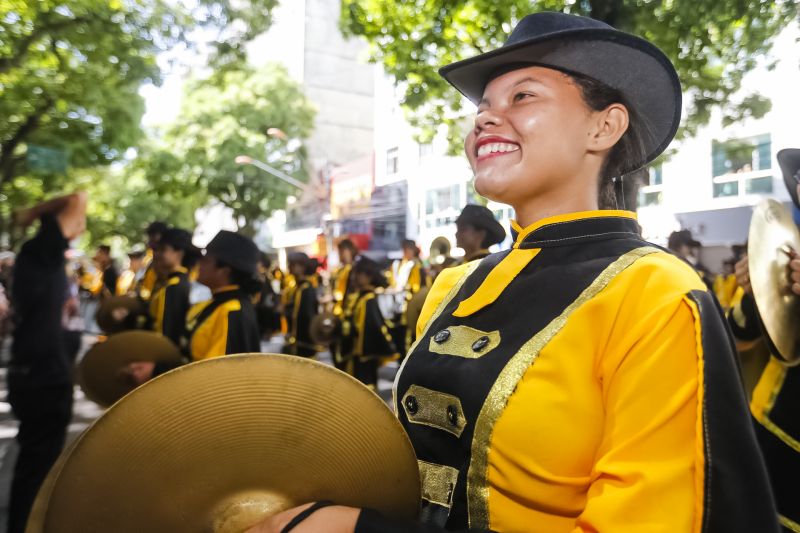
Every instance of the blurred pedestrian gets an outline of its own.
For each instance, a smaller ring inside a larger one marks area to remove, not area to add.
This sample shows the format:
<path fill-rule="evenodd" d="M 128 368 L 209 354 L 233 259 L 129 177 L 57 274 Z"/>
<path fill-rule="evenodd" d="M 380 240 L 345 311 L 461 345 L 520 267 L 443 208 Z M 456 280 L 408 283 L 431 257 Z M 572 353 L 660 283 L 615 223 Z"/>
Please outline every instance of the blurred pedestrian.
<path fill-rule="evenodd" d="M 702 244 L 698 241 L 694 239 L 690 230 L 683 229 L 678 231 L 672 232 L 668 238 L 668 248 L 672 251 L 679 257 L 691 265 L 699 275 L 708 288 L 713 290 L 713 275 L 709 269 L 701 262 L 700 257 L 702 249 Z"/>
<path fill-rule="evenodd" d="M 319 348 L 311 338 L 310 331 L 311 322 L 318 313 L 318 300 L 316 290 L 310 279 L 316 270 L 316 262 L 303 252 L 294 252 L 288 255 L 288 270 L 294 280 L 294 285 L 288 288 L 284 300 L 285 304 L 284 313 L 288 330 L 283 349 L 283 353 L 307 357 L 315 356 Z"/>
<path fill-rule="evenodd" d="M 101 300 L 105 298 L 116 294 L 117 288 L 118 273 L 111 254 L 111 249 L 109 245 L 102 244 L 97 247 L 95 255 L 93 257 L 93 261 L 98 270 L 100 283 L 96 285 L 95 294 Z"/>
<path fill-rule="evenodd" d="M 493 245 L 501 243 L 506 238 L 506 233 L 503 227 L 495 218 L 491 211 L 484 206 L 470 204 L 465 206 L 456 220 L 456 246 L 464 250 L 463 263 L 484 258 L 490 254 L 489 248 Z"/>
<path fill-rule="evenodd" d="M 20 449 L 14 469 L 9 506 L 8 533 L 23 533 L 31 507 L 40 485 L 63 448 L 72 410 L 73 392 L 71 366 L 65 350 L 62 322 L 64 305 L 68 289 L 64 254 L 72 240 L 85 230 L 86 193 L 77 193 L 54 199 L 17 213 L 17 223 L 24 227 L 39 219 L 40 227 L 35 236 L 23 245 L 17 259 L 12 294 L 16 325 L 13 336 L 12 357 L 8 373 L 9 403 L 20 424 L 16 439 Z"/>

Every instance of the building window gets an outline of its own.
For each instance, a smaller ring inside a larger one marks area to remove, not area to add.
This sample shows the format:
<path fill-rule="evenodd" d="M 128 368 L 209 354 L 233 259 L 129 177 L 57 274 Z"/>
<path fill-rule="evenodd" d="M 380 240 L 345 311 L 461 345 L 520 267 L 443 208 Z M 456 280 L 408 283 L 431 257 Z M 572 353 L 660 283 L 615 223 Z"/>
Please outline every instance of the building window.
<path fill-rule="evenodd" d="M 419 159 L 423 159 L 432 155 L 433 153 L 433 143 L 418 143 L 419 155 Z"/>
<path fill-rule="evenodd" d="M 640 188 L 638 198 L 638 207 L 644 207 L 657 206 L 663 204 L 663 170 L 661 164 L 649 166 L 648 173 L 648 182 Z"/>
<path fill-rule="evenodd" d="M 426 215 L 436 215 L 441 216 L 449 210 L 455 210 L 460 212 L 460 184 L 455 184 L 451 186 L 427 191 L 426 200 Z"/>
<path fill-rule="evenodd" d="M 771 138 L 770 134 L 766 134 L 739 139 L 712 142 L 712 167 L 713 197 L 724 197 L 737 196 L 741 194 L 768 194 L 773 192 Z"/>
<path fill-rule="evenodd" d="M 397 147 L 387 150 L 387 174 L 391 175 L 396 174 L 399 170 L 399 151 Z"/>

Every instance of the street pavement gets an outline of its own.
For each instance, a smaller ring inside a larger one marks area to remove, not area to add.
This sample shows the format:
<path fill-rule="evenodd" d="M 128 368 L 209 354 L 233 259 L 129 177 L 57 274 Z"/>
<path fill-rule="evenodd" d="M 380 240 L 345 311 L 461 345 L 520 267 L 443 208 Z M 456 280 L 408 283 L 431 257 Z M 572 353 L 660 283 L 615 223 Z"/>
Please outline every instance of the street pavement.
<path fill-rule="evenodd" d="M 14 440 L 17 432 L 18 423 L 12 414 L 10 406 L 7 402 L 6 374 L 7 370 L 5 365 L 9 358 L 10 338 L 0 348 L 0 361 L 3 365 L 0 369 L 0 533 L 6 533 L 8 498 L 14 463 L 17 455 L 17 446 Z M 104 409 L 86 398 L 80 388 L 75 386 L 73 417 L 69 427 L 68 441 L 72 441 L 91 425 L 91 423 L 103 413 Z M 398 368 L 397 363 L 392 363 L 380 369 L 378 393 L 385 401 L 389 402 L 393 380 Z M 262 351 L 266 353 L 278 353 L 283 343 L 282 337 L 274 337 L 269 341 L 262 343 Z M 83 341 L 84 350 L 93 344 L 94 337 L 86 334 Z M 317 356 L 320 361 L 331 364 L 331 354 L 326 352 Z"/>

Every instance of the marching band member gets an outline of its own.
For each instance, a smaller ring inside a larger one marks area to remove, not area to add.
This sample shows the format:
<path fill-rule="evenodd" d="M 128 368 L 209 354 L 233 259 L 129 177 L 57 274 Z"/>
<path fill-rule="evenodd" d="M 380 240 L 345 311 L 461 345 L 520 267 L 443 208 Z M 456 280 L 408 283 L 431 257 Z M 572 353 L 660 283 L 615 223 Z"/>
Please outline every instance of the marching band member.
<path fill-rule="evenodd" d="M 346 317 L 348 323 L 342 341 L 343 360 L 347 362 L 345 370 L 366 385 L 376 390 L 378 378 L 377 371 L 383 359 L 398 355 L 387 325 L 376 300 L 375 289 L 379 287 L 385 288 L 388 283 L 377 263 L 366 257 L 362 257 L 353 265 L 352 274 L 355 293 L 354 301 Z"/>
<path fill-rule="evenodd" d="M 154 250 L 153 266 L 159 278 L 165 280 L 151 296 L 149 304 L 150 319 L 153 330 L 164 335 L 179 346 L 186 335 L 186 319 L 190 306 L 191 284 L 188 273 L 194 266 L 201 253 L 192 243 L 192 234 L 180 228 L 171 228 L 164 232 Z"/>
<path fill-rule="evenodd" d="M 490 254 L 489 247 L 502 242 L 506 236 L 505 231 L 489 209 L 484 206 L 470 204 L 465 206 L 456 221 L 457 230 L 455 235 L 456 241 L 456 246 L 464 250 L 463 262 L 468 262 L 486 257 Z"/>
<path fill-rule="evenodd" d="M 786 366 L 774 350 L 754 389 L 750 407 L 755 423 L 756 433 L 767 464 L 782 528 L 786 533 L 800 531 L 800 502 L 797 497 L 797 482 L 800 475 L 800 423 L 798 398 L 800 394 L 800 366 Z M 763 335 L 759 313 L 752 291 L 747 255 L 736 264 L 736 277 L 745 294 L 728 315 L 729 323 L 736 339 L 743 341 L 757 340 Z M 796 211 L 800 206 L 800 149 L 783 149 L 776 155 Z M 791 291 L 800 296 L 800 259 L 796 255 L 790 262 Z M 773 351 L 774 347 L 767 337 L 767 344 Z"/>
<path fill-rule="evenodd" d="M 617 179 L 653 161 L 671 141 L 680 123 L 681 90 L 677 75 L 665 54 L 648 42 L 591 19 L 559 13 L 538 13 L 522 18 L 503 47 L 441 69 L 444 77 L 478 106 L 477 118 L 464 143 L 479 194 L 513 207 L 517 216 L 513 248 L 442 272 L 431 290 L 419 322 L 420 332 L 395 381 L 395 407 L 419 459 L 423 500 L 419 523 L 401 523 L 372 511 L 333 506 L 318 509 L 290 531 L 297 533 L 446 531 L 547 532 L 776 532 L 778 527 L 766 472 L 749 418 L 732 345 L 715 300 L 693 269 L 680 259 L 643 241 L 633 212 L 598 209 L 615 205 Z M 276 515 L 249 531 L 276 533 L 307 507 L 298 507 Z"/>
<path fill-rule="evenodd" d="M 189 310 L 187 320 L 187 335 L 180 345 L 190 362 L 231 354 L 260 352 L 260 337 L 256 318 L 250 295 L 258 289 L 256 274 L 259 250 L 250 239 L 237 233 L 222 230 L 206 246 L 204 255 L 198 262 L 198 282 L 208 287 L 213 295 L 211 300 L 195 305 Z M 147 362 L 134 362 L 123 372 L 133 384 L 139 385 L 156 375 L 175 367 L 176 365 Z"/>
<path fill-rule="evenodd" d="M 352 273 L 353 263 L 360 259 L 358 249 L 351 239 L 343 239 L 337 245 L 340 263 L 341 263 L 332 276 L 333 300 L 333 313 L 341 322 L 341 334 L 331 345 L 331 350 L 335 367 L 348 373 L 352 373 L 352 365 L 346 353 L 347 349 L 343 344 L 344 337 L 351 336 L 351 330 L 353 305 L 358 292 L 354 286 L 355 285 Z"/>
<path fill-rule="evenodd" d="M 295 283 L 287 289 L 284 312 L 288 330 L 285 344 L 282 351 L 288 354 L 309 357 L 316 355 L 317 347 L 310 335 L 310 327 L 312 319 L 318 314 L 318 303 L 316 290 L 311 281 L 310 277 L 314 275 L 316 268 L 315 261 L 303 252 L 295 252 L 288 255 L 288 269 Z"/>
<path fill-rule="evenodd" d="M 169 229 L 166 223 L 159 221 L 154 221 L 148 225 L 146 229 L 147 241 L 146 245 L 147 249 L 144 260 L 145 266 L 145 271 L 137 287 L 137 292 L 140 298 L 144 301 L 148 301 L 157 287 L 163 280 L 160 279 L 152 264 L 152 259 L 155 248 L 162 235 Z"/>

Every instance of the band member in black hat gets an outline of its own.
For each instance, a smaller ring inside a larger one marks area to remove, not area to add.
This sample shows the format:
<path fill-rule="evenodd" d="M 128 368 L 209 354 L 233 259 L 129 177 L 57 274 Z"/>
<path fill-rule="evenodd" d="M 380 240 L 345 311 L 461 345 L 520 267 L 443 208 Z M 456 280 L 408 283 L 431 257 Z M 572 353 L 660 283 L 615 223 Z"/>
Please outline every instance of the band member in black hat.
<path fill-rule="evenodd" d="M 668 238 L 668 248 L 672 251 L 679 257 L 691 265 L 697 272 L 709 288 L 713 289 L 713 274 L 700 260 L 699 254 L 702 248 L 702 244 L 698 241 L 694 239 L 690 230 L 685 229 L 672 232 Z"/>
<path fill-rule="evenodd" d="M 37 234 L 23 245 L 17 257 L 11 292 L 15 326 L 8 375 L 8 399 L 13 413 L 20 423 L 16 438 L 19 448 L 11 483 L 7 530 L 12 533 L 23 533 L 28 515 L 41 484 L 63 448 L 72 412 L 73 394 L 72 365 L 66 352 L 62 329 L 62 309 L 68 293 L 68 288 L 64 256 L 70 241 L 85 231 L 87 198 L 85 192 L 53 199 L 17 213 L 16 222 L 25 228 L 39 218 L 41 224 Z"/>
<path fill-rule="evenodd" d="M 154 331 L 161 333 L 179 346 L 186 335 L 186 319 L 190 306 L 191 284 L 188 273 L 194 266 L 200 256 L 200 250 L 192 244 L 192 234 L 184 229 L 172 228 L 163 233 L 154 250 L 153 265 L 158 277 L 165 281 L 150 298 L 149 309 L 151 325 Z"/>
<path fill-rule="evenodd" d="M 287 322 L 287 332 L 286 343 L 281 351 L 288 354 L 309 357 L 316 355 L 318 348 L 310 336 L 310 328 L 312 320 L 319 313 L 317 293 L 310 278 L 316 271 L 316 262 L 303 252 L 295 252 L 288 255 L 288 270 L 295 280 L 295 284 L 287 289 L 285 300 L 284 315 Z"/>
<path fill-rule="evenodd" d="M 250 239 L 237 233 L 222 230 L 210 241 L 198 263 L 198 282 L 208 287 L 213 295 L 211 300 L 193 306 L 188 313 L 186 330 L 188 335 L 181 341 L 181 347 L 187 356 L 187 362 L 196 361 L 231 354 L 260 352 L 260 335 L 251 296 L 260 288 L 256 275 L 259 250 Z M 157 375 L 175 367 L 175 365 L 146 362 L 136 362 L 128 366 L 124 372 L 131 382 L 138 385 Z"/>
<path fill-rule="evenodd" d="M 494 217 L 490 209 L 483 206 L 470 204 L 465 206 L 456 221 L 457 230 L 455 235 L 456 241 L 456 246 L 464 250 L 464 262 L 482 259 L 490 254 L 489 247 L 505 240 L 506 233 L 502 226 Z"/>
<path fill-rule="evenodd" d="M 768 468 L 781 524 L 785 532 L 800 532 L 800 501 L 797 497 L 797 483 L 800 478 L 800 378 L 800 366 L 787 366 L 777 352 L 773 352 L 754 389 L 750 406 L 755 422 L 756 431 Z M 747 255 L 735 265 L 737 279 L 745 294 L 728 315 L 729 323 L 736 339 L 740 341 L 755 341 L 763 337 L 770 350 L 774 350 L 774 346 L 762 331 L 761 321 L 750 283 L 748 260 Z M 778 152 L 777 157 L 788 190 L 796 210 L 800 208 L 798 197 L 800 190 L 800 149 L 785 149 Z M 789 264 L 791 291 L 800 296 L 800 259 L 796 256 Z"/>
<path fill-rule="evenodd" d="M 366 257 L 362 257 L 354 264 L 352 272 L 355 296 L 354 303 L 344 319 L 346 322 L 343 326 L 344 334 L 341 345 L 343 359 L 347 363 L 343 369 L 373 389 L 377 388 L 378 370 L 384 358 L 398 355 L 387 324 L 376 301 L 375 289 L 388 287 L 388 283 L 378 263 Z"/>
<path fill-rule="evenodd" d="M 653 161 L 672 140 L 681 118 L 681 89 L 675 70 L 663 53 L 649 42 L 591 19 L 559 13 L 539 13 L 522 18 L 503 47 L 441 69 L 444 77 L 478 106 L 475 122 L 464 143 L 479 194 L 515 208 L 514 248 L 441 272 L 428 297 L 419 323 L 424 326 L 395 380 L 395 407 L 419 459 L 423 500 L 419 524 L 394 522 L 371 511 L 329 506 L 314 513 L 291 532 L 487 531 L 598 532 L 680 531 L 775 532 L 778 527 L 766 472 L 750 420 L 729 335 L 714 299 L 690 265 L 642 240 L 634 212 L 598 209 L 615 205 L 615 180 Z M 295 508 L 264 522 L 261 532 L 276 532 L 303 509 Z"/>
<path fill-rule="evenodd" d="M 147 249 L 144 260 L 145 270 L 142 277 L 136 287 L 136 292 L 143 301 L 148 301 L 157 288 L 164 280 L 159 277 L 152 263 L 155 248 L 162 235 L 170 228 L 165 222 L 159 221 L 154 221 L 149 224 L 145 230 L 147 241 L 146 243 Z"/>

